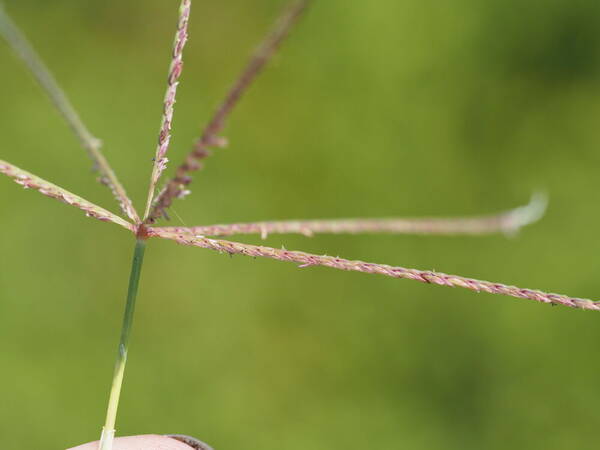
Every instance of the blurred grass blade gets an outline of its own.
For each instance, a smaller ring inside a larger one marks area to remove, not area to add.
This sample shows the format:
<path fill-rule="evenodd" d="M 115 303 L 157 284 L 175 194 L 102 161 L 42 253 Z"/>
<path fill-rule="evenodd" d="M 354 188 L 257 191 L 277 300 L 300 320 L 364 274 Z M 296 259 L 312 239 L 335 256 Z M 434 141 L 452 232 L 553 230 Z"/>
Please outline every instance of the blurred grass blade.
<path fill-rule="evenodd" d="M 396 278 L 409 279 L 426 283 L 452 287 L 459 287 L 478 292 L 484 292 L 528 299 L 540 302 L 577 308 L 600 311 L 600 302 L 522 288 L 468 278 L 460 276 L 428 271 L 346 259 L 324 255 L 318 255 L 297 251 L 245 244 L 231 241 L 210 239 L 186 233 L 172 233 L 156 228 L 150 228 L 149 235 L 173 240 L 181 244 L 205 248 L 232 255 L 239 254 L 254 257 L 264 257 L 278 260 L 299 263 L 300 267 L 319 266 L 324 266 L 337 269 L 384 275 Z"/>
<path fill-rule="evenodd" d="M 250 223 L 241 223 L 192 227 L 166 227 L 154 228 L 173 233 L 190 233 L 194 235 L 213 236 L 228 236 L 238 234 L 259 234 L 264 239 L 270 234 L 301 234 L 309 237 L 319 233 L 338 234 L 383 233 L 429 235 L 483 235 L 497 233 L 514 234 L 522 228 L 535 222 L 543 216 L 547 204 L 546 197 L 541 195 L 534 195 L 528 205 L 497 214 L 473 217 L 455 218 L 397 218 L 375 219 L 352 219 L 285 221 L 273 221 Z"/>
<path fill-rule="evenodd" d="M 47 181 L 21 169 L 5 161 L 0 160 L 0 172 L 6 175 L 25 188 L 29 188 L 34 189 L 47 196 L 51 197 L 78 208 L 84 211 L 88 217 L 92 217 L 105 222 L 111 222 L 119 225 L 131 231 L 135 232 L 135 226 L 118 216 L 66 190 Z"/>
<path fill-rule="evenodd" d="M 218 135 L 222 130 L 228 117 L 236 106 L 240 99 L 275 53 L 308 6 L 310 0 L 297 0 L 289 5 L 280 17 L 272 31 L 255 52 L 242 72 L 231 88 L 211 119 L 184 162 L 178 167 L 175 175 L 160 193 L 153 205 L 152 211 L 148 217 L 147 223 L 153 223 L 163 215 L 165 209 L 170 206 L 174 198 L 182 197 L 189 192 L 184 188 L 192 181 L 188 174 L 201 168 L 199 161 L 204 159 L 209 155 L 208 147 L 222 147 L 226 146 L 226 140 Z"/>
<path fill-rule="evenodd" d="M 139 218 L 131 201 L 104 156 L 100 151 L 101 141 L 93 136 L 82 121 L 64 92 L 60 87 L 54 77 L 21 31 L 8 15 L 0 3 L 0 33 L 9 44 L 14 51 L 21 59 L 63 117 L 93 161 L 96 169 L 100 172 L 102 183 L 108 186 L 119 203 L 122 210 L 133 222 L 139 222 Z"/>
<path fill-rule="evenodd" d="M 189 19 L 191 4 L 191 0 L 182 0 L 180 5 L 178 25 L 174 41 L 172 57 L 167 80 L 168 84 L 163 105 L 163 113 L 156 152 L 153 167 L 144 216 L 144 220 L 148 217 L 154 196 L 155 189 L 162 173 L 166 167 L 168 161 L 166 154 L 170 143 L 173 113 L 177 90 L 178 80 L 181 74 L 183 66 L 183 50 L 187 40 L 187 30 Z"/>

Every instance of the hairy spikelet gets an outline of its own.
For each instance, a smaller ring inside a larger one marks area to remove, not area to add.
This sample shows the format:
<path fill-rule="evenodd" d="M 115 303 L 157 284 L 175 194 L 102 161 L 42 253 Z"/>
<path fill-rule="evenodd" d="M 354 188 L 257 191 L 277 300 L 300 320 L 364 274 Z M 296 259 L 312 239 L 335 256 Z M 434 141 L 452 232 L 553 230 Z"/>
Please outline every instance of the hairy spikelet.
<path fill-rule="evenodd" d="M 172 59 L 167 80 L 167 89 L 164 100 L 163 109 L 163 113 L 156 151 L 146 207 L 144 215 L 144 220 L 148 215 L 153 202 L 154 193 L 159 179 L 167 164 L 168 160 L 166 154 L 170 143 L 173 114 L 178 84 L 178 80 L 181 74 L 183 66 L 183 49 L 187 40 L 187 30 L 191 5 L 191 0 L 182 0 L 180 8 L 179 20 L 173 48 Z"/>
<path fill-rule="evenodd" d="M 194 235 L 213 236 L 228 236 L 238 234 L 259 234 L 264 239 L 270 234 L 301 234 L 309 237 L 319 233 L 338 234 L 350 234 L 373 233 L 457 235 L 461 234 L 474 235 L 482 235 L 502 232 L 510 236 L 524 227 L 540 219 L 544 212 L 546 205 L 545 196 L 535 195 L 528 205 L 510 210 L 499 214 L 466 218 L 402 218 L 380 219 L 347 219 L 327 220 L 273 221 L 250 223 L 242 223 L 193 227 L 165 227 L 155 228 L 166 232 L 177 233 L 189 233 Z"/>
<path fill-rule="evenodd" d="M 64 189 L 19 168 L 5 161 L 0 160 L 0 172 L 10 177 L 17 183 L 26 188 L 34 189 L 47 196 L 78 208 L 84 211 L 88 217 L 92 217 L 105 222 L 111 222 L 119 225 L 131 231 L 135 231 L 135 227 L 128 222 L 103 208 L 88 201 Z"/>
<path fill-rule="evenodd" d="M 444 286 L 465 288 L 477 292 L 485 292 L 533 300 L 539 302 L 590 310 L 600 311 L 600 302 L 523 288 L 436 272 L 351 260 L 324 255 L 318 255 L 297 251 L 260 246 L 222 240 L 217 240 L 185 233 L 170 233 L 152 227 L 149 231 L 150 235 L 173 240 L 183 245 L 195 246 L 209 249 L 228 254 L 240 254 L 252 257 L 263 257 L 300 264 L 300 267 L 323 266 L 343 270 L 377 274 L 398 278 L 407 279 Z"/>
<path fill-rule="evenodd" d="M 185 196 L 190 191 L 185 187 L 192 182 L 189 173 L 200 169 L 202 160 L 209 156 L 209 148 L 214 147 L 221 148 L 227 146 L 227 140 L 219 135 L 225 125 L 226 120 L 242 96 L 272 57 L 298 20 L 309 4 L 309 0 L 299 0 L 292 4 L 285 10 L 272 31 L 256 51 L 220 105 L 183 163 L 178 167 L 175 175 L 167 184 L 155 201 L 146 222 L 153 223 L 164 214 L 165 210 L 171 205 L 173 199 Z"/>

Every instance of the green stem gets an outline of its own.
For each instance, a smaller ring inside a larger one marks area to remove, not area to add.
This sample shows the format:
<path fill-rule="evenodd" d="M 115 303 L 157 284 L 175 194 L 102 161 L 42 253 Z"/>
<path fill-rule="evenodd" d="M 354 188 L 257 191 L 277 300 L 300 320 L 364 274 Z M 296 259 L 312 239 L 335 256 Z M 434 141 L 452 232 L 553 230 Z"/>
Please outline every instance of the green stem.
<path fill-rule="evenodd" d="M 115 425 L 118 406 L 127 356 L 129 342 L 132 325 L 139 282 L 146 244 L 144 239 L 137 239 L 132 264 L 126 305 L 114 373 L 107 411 L 106 419 L 100 443 L 99 450 L 112 450 L 112 446 L 115 433 Z"/>

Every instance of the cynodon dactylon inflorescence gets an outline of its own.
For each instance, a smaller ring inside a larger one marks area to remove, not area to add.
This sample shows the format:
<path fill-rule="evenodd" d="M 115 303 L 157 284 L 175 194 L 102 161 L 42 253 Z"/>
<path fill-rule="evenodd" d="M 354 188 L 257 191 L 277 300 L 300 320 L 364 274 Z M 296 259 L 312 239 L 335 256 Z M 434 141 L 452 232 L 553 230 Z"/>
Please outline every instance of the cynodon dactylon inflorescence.
<path fill-rule="evenodd" d="M 161 227 L 155 225 L 175 200 L 188 194 L 192 180 L 190 173 L 200 170 L 211 149 L 225 146 L 228 140 L 220 136 L 233 109 L 297 22 L 309 4 L 309 0 L 298 0 L 291 3 L 263 42 L 253 54 L 189 153 L 162 188 L 158 189 L 161 176 L 166 169 L 177 89 L 183 66 L 183 50 L 187 40 L 192 0 L 182 0 L 180 7 L 167 81 L 167 90 L 163 101 L 161 122 L 144 214 L 139 214 L 100 149 L 100 142 L 88 130 L 54 78 L 21 32 L 0 6 L 0 32 L 32 73 L 76 135 L 93 161 L 101 182 L 110 188 L 126 218 L 119 216 L 37 176 L 31 174 L 10 163 L 0 160 L 0 171 L 21 185 L 83 210 L 87 216 L 119 225 L 133 233 L 136 242 L 122 333 L 101 444 L 101 450 L 109 450 L 112 445 L 118 403 L 123 378 L 135 302 L 146 242 L 152 239 L 172 240 L 180 244 L 214 250 L 221 253 L 268 258 L 295 263 L 301 268 L 323 266 L 336 269 L 382 275 L 450 287 L 459 287 L 473 291 L 498 294 L 580 309 L 600 310 L 599 302 L 430 271 L 352 260 L 336 257 L 223 240 L 218 237 L 242 234 L 258 234 L 264 238 L 273 233 L 297 233 L 309 237 L 319 233 L 353 234 L 366 233 L 397 233 L 455 235 L 482 235 L 494 233 L 513 234 L 523 227 L 535 222 L 543 215 L 546 204 L 544 196 L 534 196 L 528 205 L 492 215 L 461 218 L 422 218 L 303 220 L 207 225 L 192 227 Z"/>

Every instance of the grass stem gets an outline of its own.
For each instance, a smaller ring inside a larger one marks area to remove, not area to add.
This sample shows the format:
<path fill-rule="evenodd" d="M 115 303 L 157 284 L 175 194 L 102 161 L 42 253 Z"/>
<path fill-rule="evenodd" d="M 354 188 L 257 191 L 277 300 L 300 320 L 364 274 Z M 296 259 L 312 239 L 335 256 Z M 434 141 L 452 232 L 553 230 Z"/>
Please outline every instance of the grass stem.
<path fill-rule="evenodd" d="M 146 243 L 144 239 L 138 239 L 135 246 L 129 283 L 126 305 L 114 373 L 110 394 L 105 424 L 102 433 L 99 450 L 112 450 L 115 428 L 116 417 L 127 357 L 128 348 L 134 313 L 137 293 L 144 255 Z"/>

